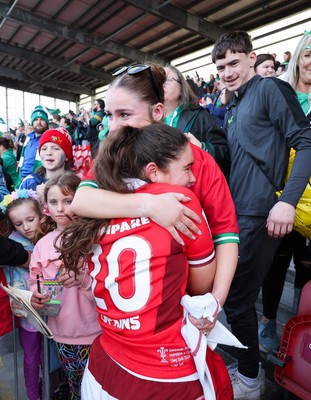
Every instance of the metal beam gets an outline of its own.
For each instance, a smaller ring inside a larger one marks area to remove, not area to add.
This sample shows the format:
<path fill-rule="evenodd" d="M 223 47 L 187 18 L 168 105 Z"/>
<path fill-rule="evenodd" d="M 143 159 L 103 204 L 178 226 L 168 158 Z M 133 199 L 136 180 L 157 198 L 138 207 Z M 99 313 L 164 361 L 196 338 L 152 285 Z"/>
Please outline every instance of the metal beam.
<path fill-rule="evenodd" d="M 6 87 L 12 89 L 33 93 L 46 96 L 77 103 L 79 102 L 79 95 L 72 93 L 56 90 L 46 87 L 40 86 L 38 85 L 30 89 L 28 84 L 23 82 L 18 81 L 0 77 L 0 86 Z"/>
<path fill-rule="evenodd" d="M 0 76 L 20 81 L 27 82 L 30 84 L 34 84 L 38 85 L 47 86 L 59 90 L 64 90 L 75 93 L 81 95 L 86 95 L 91 96 L 93 92 L 92 90 L 83 86 L 80 86 L 73 83 L 71 84 L 66 83 L 56 84 L 52 82 L 44 83 L 39 83 L 39 78 L 36 80 L 34 77 L 20 71 L 5 67 L 0 67 Z"/>
<path fill-rule="evenodd" d="M 136 7 L 141 9 L 148 13 L 155 15 L 162 19 L 169 21 L 176 25 L 189 30 L 203 37 L 212 40 L 214 43 L 226 30 L 213 23 L 209 22 L 173 5 L 167 4 L 161 5 L 160 3 L 157 7 L 157 3 L 153 0 L 125 0 L 125 2 Z"/>
<path fill-rule="evenodd" d="M 118 55 L 120 57 L 135 61 L 145 62 L 147 61 L 159 64 L 165 64 L 166 60 L 148 53 L 146 53 L 129 46 L 119 44 L 110 40 L 106 41 L 105 38 L 100 36 L 91 34 L 85 31 L 75 29 L 55 21 L 50 20 L 41 16 L 38 16 L 33 13 L 28 12 L 19 8 L 15 8 L 8 16 L 9 7 L 0 3 L 0 16 L 5 17 L 10 20 L 26 25 L 34 27 L 41 31 L 44 31 L 57 36 L 63 37 L 74 42 L 81 43 L 87 47 L 91 47 L 106 51 L 106 52 Z"/>
<path fill-rule="evenodd" d="M 86 67 L 80 64 L 74 63 L 67 65 L 67 61 L 57 58 L 52 57 L 39 53 L 15 46 L 4 43 L 0 43 L 0 52 L 16 57 L 24 59 L 33 62 L 39 63 L 55 68 L 70 72 L 76 74 L 83 75 L 90 78 L 95 79 L 101 80 L 103 85 L 112 81 L 112 76 L 105 72 Z"/>

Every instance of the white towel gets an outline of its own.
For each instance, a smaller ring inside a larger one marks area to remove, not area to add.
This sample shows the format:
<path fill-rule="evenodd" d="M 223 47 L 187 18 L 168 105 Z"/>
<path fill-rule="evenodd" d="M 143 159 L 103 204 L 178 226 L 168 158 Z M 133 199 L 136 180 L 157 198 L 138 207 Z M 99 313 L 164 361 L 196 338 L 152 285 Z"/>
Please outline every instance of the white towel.
<path fill-rule="evenodd" d="M 204 295 L 191 297 L 188 295 L 183 296 L 181 303 L 184 308 L 184 316 L 181 333 L 192 353 L 201 385 L 202 385 L 205 399 L 212 400 L 216 399 L 213 383 L 209 370 L 206 363 L 206 348 L 207 344 L 213 351 L 218 344 L 224 344 L 242 348 L 246 348 L 229 330 L 218 321 L 216 323 L 214 327 L 207 337 L 200 332 L 190 321 L 188 315 L 190 314 L 196 318 L 206 318 L 213 322 L 215 316 L 221 309 L 218 302 L 212 294 L 209 293 Z"/>

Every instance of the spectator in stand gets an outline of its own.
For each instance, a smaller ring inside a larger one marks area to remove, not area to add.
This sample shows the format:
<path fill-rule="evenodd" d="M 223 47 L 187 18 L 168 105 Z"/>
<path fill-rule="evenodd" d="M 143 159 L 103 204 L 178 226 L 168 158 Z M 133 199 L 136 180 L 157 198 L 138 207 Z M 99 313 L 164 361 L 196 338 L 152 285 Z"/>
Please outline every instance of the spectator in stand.
<path fill-rule="evenodd" d="M 59 126 L 62 127 L 67 130 L 67 131 L 73 140 L 75 128 L 75 126 L 70 119 L 64 116 L 63 115 L 60 119 L 60 121 Z"/>
<path fill-rule="evenodd" d="M 206 90 L 203 84 L 203 80 L 201 78 L 197 78 L 196 83 L 196 88 L 197 86 L 196 93 L 199 99 L 203 98 L 206 94 Z"/>
<path fill-rule="evenodd" d="M 311 259 L 310 245 L 310 241 L 297 232 L 294 231 L 283 238 L 277 253 L 274 259 L 271 267 L 263 283 L 262 290 L 263 315 L 258 332 L 260 349 L 264 352 L 274 351 L 279 345 L 277 334 L 276 318 L 279 304 L 282 294 L 287 270 L 293 257 L 296 271 L 294 284 L 298 301 L 300 292 L 305 283 L 311 279 L 310 263 Z M 300 40 L 288 65 L 287 70 L 283 77 L 294 88 L 301 106 L 304 112 L 311 122 L 311 32 L 307 32 Z"/>
<path fill-rule="evenodd" d="M 25 126 L 24 122 L 20 119 L 18 124 L 17 125 L 16 134 L 17 138 L 16 149 L 16 160 L 18 163 L 21 155 L 23 145 L 26 139 Z"/>
<path fill-rule="evenodd" d="M 235 93 L 225 124 L 231 157 L 229 184 L 237 212 L 240 235 L 239 261 L 224 308 L 233 333 L 248 349 L 235 349 L 238 365 L 233 365 L 230 370 L 235 399 L 260 399 L 265 390 L 265 381 L 264 372 L 259 365 L 258 323 L 255 305 L 262 283 L 271 265 L 283 236 L 292 231 L 295 214 L 295 207 L 309 180 L 311 173 L 311 131 L 310 124 L 303 112 L 292 87 L 278 78 L 263 79 L 254 72 L 256 57 L 249 34 L 243 31 L 234 31 L 223 34 L 217 41 L 212 51 L 212 60 L 215 64 L 221 80 L 229 90 Z M 291 176 L 284 187 L 284 182 L 291 146 L 297 150 Z M 281 196 L 277 197 L 276 193 L 278 189 L 283 189 Z"/>
<path fill-rule="evenodd" d="M 290 61 L 292 56 L 290 51 L 285 51 L 283 55 L 283 61 L 284 59 L 283 64 L 284 64 L 286 69 L 287 69 L 287 67 Z"/>
<path fill-rule="evenodd" d="M 186 78 L 186 81 L 190 87 L 193 92 L 193 93 L 197 94 L 197 87 L 194 81 L 194 80 L 189 77 L 190 78 Z"/>
<path fill-rule="evenodd" d="M 210 80 L 207 82 L 206 87 L 207 90 L 206 91 L 207 93 L 212 94 L 214 90 L 214 85 L 216 81 L 216 79 L 214 75 L 212 74 L 210 74 Z"/>
<path fill-rule="evenodd" d="M 192 91 L 190 87 L 185 80 L 181 72 L 175 67 L 170 65 L 164 68 L 166 72 L 167 78 L 164 87 L 165 98 L 164 99 L 164 122 L 168 125 L 176 127 L 185 133 L 191 133 L 191 137 L 196 144 L 212 155 L 222 170 L 225 175 L 228 172 L 229 164 L 229 154 L 227 140 L 224 132 L 218 124 L 215 118 L 206 110 L 201 107 L 196 96 Z"/>
<path fill-rule="evenodd" d="M 71 170 L 72 160 L 72 140 L 66 129 L 60 127 L 55 129 L 49 129 L 42 134 L 39 141 L 38 150 L 42 165 L 33 173 L 24 178 L 20 186 L 21 189 L 31 189 L 38 192 L 42 201 L 45 183 L 50 179 L 59 177 L 67 170 Z"/>
<path fill-rule="evenodd" d="M 24 179 L 28 175 L 35 171 L 41 164 L 41 161 L 38 152 L 38 146 L 41 135 L 48 129 L 49 121 L 48 114 L 46 110 L 40 105 L 36 106 L 31 115 L 30 125 L 33 126 L 33 131 L 28 134 L 23 146 L 20 160 L 19 164 L 19 168 L 20 180 Z"/>
<path fill-rule="evenodd" d="M 7 187 L 5 179 L 3 173 L 2 166 L 0 166 L 0 201 L 2 201 L 4 196 L 7 194 L 9 194 L 9 189 Z"/>
<path fill-rule="evenodd" d="M 275 76 L 278 77 L 282 75 L 285 71 L 286 70 L 286 66 L 285 64 L 281 64 L 281 63 L 277 61 L 276 64 L 276 69 Z"/>
<path fill-rule="evenodd" d="M 254 67 L 257 74 L 263 77 L 263 78 L 271 76 L 275 76 L 276 68 L 275 60 L 273 56 L 270 54 L 258 54 L 257 57 Z"/>
<path fill-rule="evenodd" d="M 55 128 L 56 127 L 60 126 L 61 116 L 58 114 L 52 114 L 52 122 L 56 124 Z"/>
<path fill-rule="evenodd" d="M 93 106 L 91 113 L 83 109 L 82 112 L 84 121 L 86 122 L 87 128 L 87 139 L 90 143 L 92 157 L 94 158 L 97 152 L 99 144 L 98 135 L 97 125 L 102 122 L 102 120 L 105 114 L 105 102 L 101 99 L 96 99 Z"/>
<path fill-rule="evenodd" d="M 6 186 L 7 190 L 10 192 L 12 192 L 14 189 L 14 184 L 10 175 L 9 175 L 4 171 L 3 170 L 3 160 L 0 156 L 0 164 L 2 171 L 3 181 Z M 1 193 L 1 188 L 0 191 Z M 1 177 L 1 173 L 0 175 Z"/>
<path fill-rule="evenodd" d="M 234 93 L 229 91 L 228 89 L 224 87 L 221 92 L 218 98 L 219 102 L 217 102 L 217 105 L 213 104 L 213 100 L 209 97 L 206 97 L 206 99 L 202 101 L 201 105 L 207 109 L 210 113 L 210 114 L 214 116 L 221 127 L 222 127 L 223 129 L 225 116 L 229 108 L 229 105 L 234 95 Z"/>
<path fill-rule="evenodd" d="M 3 161 L 3 172 L 4 172 L 10 176 L 13 182 L 15 188 L 17 187 L 19 180 L 17 170 L 17 165 L 16 158 L 13 152 L 14 148 L 15 149 L 13 141 L 4 137 L 0 137 L 0 155 Z"/>
<path fill-rule="evenodd" d="M 82 140 L 83 136 L 82 131 L 80 132 L 79 126 L 82 126 L 83 122 L 84 121 L 79 121 L 77 115 L 71 110 L 69 110 L 66 116 L 70 121 L 70 122 L 74 129 L 73 140 L 73 145 L 75 145 L 77 146 L 82 144 Z M 83 124 L 83 127 L 84 131 L 86 130 Z"/>

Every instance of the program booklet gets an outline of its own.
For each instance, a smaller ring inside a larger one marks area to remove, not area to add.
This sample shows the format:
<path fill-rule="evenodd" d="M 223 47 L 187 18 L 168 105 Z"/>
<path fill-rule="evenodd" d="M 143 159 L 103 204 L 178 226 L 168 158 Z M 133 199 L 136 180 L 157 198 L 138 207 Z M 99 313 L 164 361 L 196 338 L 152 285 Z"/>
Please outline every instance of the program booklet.
<path fill-rule="evenodd" d="M 45 307 L 38 311 L 41 316 L 57 316 L 59 313 L 62 300 L 63 285 L 56 280 L 43 280 L 40 285 L 41 293 L 44 294 L 50 298 L 50 301 L 45 303 Z"/>
<path fill-rule="evenodd" d="M 31 291 L 23 290 L 18 289 L 10 286 L 7 287 L 0 283 L 1 288 L 8 294 L 11 299 L 16 301 L 22 308 L 24 312 L 23 314 L 27 319 L 30 324 L 44 335 L 50 339 L 53 339 L 53 333 L 45 322 L 36 310 L 32 307 L 30 299 L 31 299 L 32 293 Z"/>

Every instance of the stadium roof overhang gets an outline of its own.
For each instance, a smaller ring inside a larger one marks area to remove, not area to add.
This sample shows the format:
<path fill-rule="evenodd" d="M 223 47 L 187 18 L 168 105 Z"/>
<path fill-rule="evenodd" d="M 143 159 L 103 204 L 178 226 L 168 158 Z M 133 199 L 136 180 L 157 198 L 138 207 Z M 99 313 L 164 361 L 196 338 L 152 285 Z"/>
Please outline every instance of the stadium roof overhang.
<path fill-rule="evenodd" d="M 152 62 L 163 64 L 213 44 L 224 31 L 240 29 L 248 31 L 305 10 L 310 7 L 310 0 L 271 0 L 267 1 L 245 0 L 214 0 L 192 1 L 186 0 L 170 1 L 132 0 L 125 1 L 114 0 L 0 0 L 0 85 L 71 101 L 78 101 L 80 95 L 93 95 L 96 88 L 103 86 L 111 81 L 111 71 L 124 64 Z"/>

